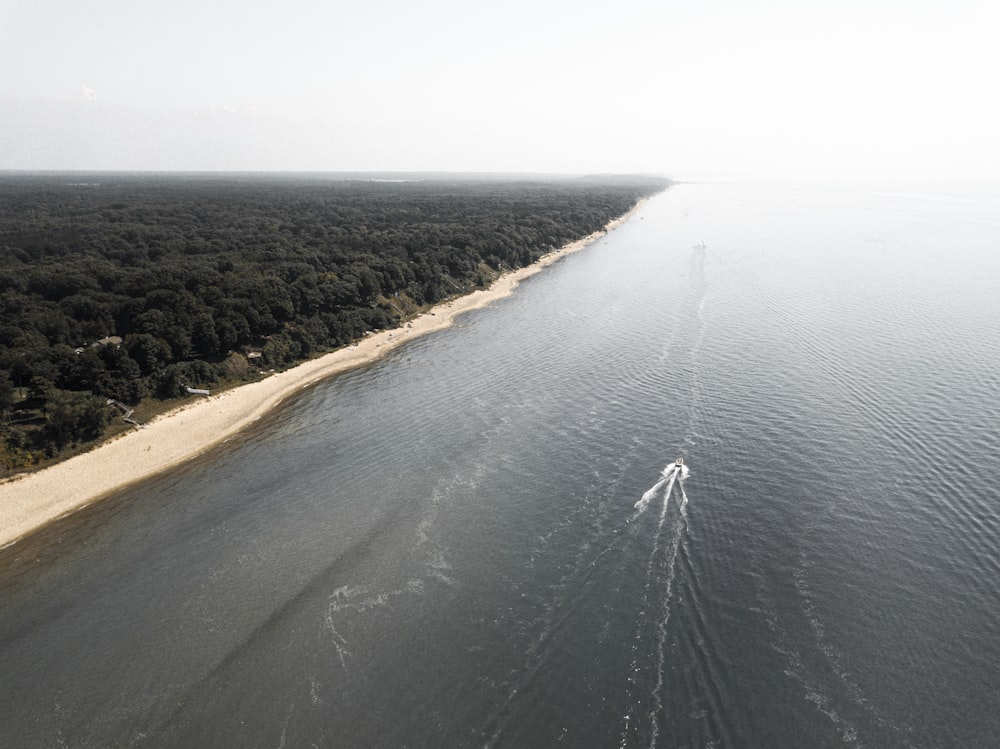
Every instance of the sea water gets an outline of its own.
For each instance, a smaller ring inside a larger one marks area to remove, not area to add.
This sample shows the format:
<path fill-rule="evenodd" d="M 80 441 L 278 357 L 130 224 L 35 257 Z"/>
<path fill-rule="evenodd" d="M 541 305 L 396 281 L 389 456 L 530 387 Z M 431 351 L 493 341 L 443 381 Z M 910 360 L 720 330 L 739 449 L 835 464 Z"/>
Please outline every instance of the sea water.
<path fill-rule="evenodd" d="M 410 343 L 381 362 L 310 389 L 256 430 L 186 467 L 93 507 L 34 542 L 7 550 L 0 600 L 0 744 L 5 746 L 294 747 L 988 747 L 1000 733 L 996 699 L 1000 675 L 1000 374 L 1000 192 L 983 188 L 890 188 L 682 183 L 661 194 L 619 230 L 525 282 L 512 297 L 460 318 L 455 328 Z M 682 482 L 668 468 L 679 455 L 691 472 Z"/>

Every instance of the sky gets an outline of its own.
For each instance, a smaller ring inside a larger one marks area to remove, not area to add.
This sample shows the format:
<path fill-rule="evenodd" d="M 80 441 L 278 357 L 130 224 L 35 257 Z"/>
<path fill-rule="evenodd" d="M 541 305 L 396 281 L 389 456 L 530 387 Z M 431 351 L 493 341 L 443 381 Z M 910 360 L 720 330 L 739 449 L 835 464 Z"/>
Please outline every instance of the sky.
<path fill-rule="evenodd" d="M 682 179 L 744 178 L 991 179 L 1000 171 L 1000 101 L 995 80 L 1000 69 L 1000 3 L 974 0 L 617 0 L 510 0 L 491 3 L 450 0 L 273 0 L 0 0 L 0 170 L 450 171 L 568 173 L 655 173 Z"/>

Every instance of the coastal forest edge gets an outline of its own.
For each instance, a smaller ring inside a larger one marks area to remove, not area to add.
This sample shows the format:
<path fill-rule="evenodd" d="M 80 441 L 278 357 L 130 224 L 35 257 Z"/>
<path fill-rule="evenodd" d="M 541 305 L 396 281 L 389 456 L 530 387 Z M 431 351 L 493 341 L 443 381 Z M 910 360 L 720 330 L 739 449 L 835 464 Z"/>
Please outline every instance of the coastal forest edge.
<path fill-rule="evenodd" d="M 0 475 L 42 466 L 67 456 L 164 409 L 191 392 L 247 382 L 357 340 L 372 331 L 395 327 L 435 303 L 488 285 L 501 273 L 530 265 L 546 253 L 597 231 L 670 182 L 654 177 L 604 177 L 547 179 L 447 178 L 392 180 L 250 175 L 136 175 L 10 174 L 0 179 Z"/>

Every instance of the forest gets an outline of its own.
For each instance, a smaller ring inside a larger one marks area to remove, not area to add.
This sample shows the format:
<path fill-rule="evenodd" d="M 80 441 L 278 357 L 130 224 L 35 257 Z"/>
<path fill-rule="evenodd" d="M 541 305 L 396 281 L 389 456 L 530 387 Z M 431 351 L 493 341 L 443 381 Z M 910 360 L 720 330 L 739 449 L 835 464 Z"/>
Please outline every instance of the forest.
<path fill-rule="evenodd" d="M 325 175 L 75 174 L 0 174 L 0 476 L 43 465 L 91 445 L 143 417 L 165 410 L 195 389 L 217 389 L 253 379 L 349 343 L 372 331 L 397 326 L 430 305 L 488 284 L 500 273 L 528 265 L 549 251 L 597 230 L 670 183 L 654 177 L 528 178 L 416 177 L 397 179 Z"/>

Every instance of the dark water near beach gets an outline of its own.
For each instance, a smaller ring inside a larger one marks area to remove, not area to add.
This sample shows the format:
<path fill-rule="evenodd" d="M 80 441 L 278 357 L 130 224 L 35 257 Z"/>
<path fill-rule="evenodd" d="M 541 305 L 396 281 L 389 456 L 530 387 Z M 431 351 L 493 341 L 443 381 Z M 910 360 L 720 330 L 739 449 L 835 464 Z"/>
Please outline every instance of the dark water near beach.
<path fill-rule="evenodd" d="M 515 296 L 460 319 L 458 327 L 414 342 L 377 365 L 312 389 L 260 430 L 188 468 L 123 495 L 54 533 L 57 552 L 24 546 L 0 590 L 0 745 L 15 747 L 835 747 L 990 747 L 1000 735 L 1000 506 L 1000 192 L 983 190 L 900 191 L 682 184 L 659 196 L 622 229 L 523 284 Z M 661 481 L 661 470 L 682 454 L 692 470 L 684 485 Z"/>

